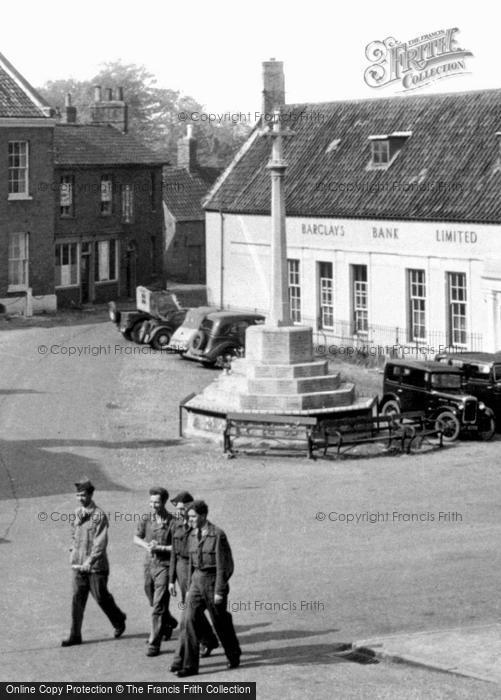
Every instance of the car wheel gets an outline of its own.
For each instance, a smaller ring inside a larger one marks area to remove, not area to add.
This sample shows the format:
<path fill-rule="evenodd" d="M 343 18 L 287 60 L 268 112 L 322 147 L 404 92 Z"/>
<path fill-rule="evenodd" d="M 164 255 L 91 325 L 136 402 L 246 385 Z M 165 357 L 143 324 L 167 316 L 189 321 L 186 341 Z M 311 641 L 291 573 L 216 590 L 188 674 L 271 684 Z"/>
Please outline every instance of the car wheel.
<path fill-rule="evenodd" d="M 479 415 L 479 427 L 478 434 L 479 438 L 483 441 L 487 441 L 492 439 L 496 431 L 496 424 L 494 414 L 490 409 L 487 409 Z"/>
<path fill-rule="evenodd" d="M 157 350 L 165 350 L 170 342 L 170 340 L 172 335 L 170 331 L 166 329 L 162 329 L 162 330 L 158 332 L 150 342 L 151 347 Z"/>
<path fill-rule="evenodd" d="M 112 301 L 113 302 L 109 302 L 108 307 L 108 311 L 110 320 L 115 324 L 119 324 L 121 316 L 121 312 L 117 310 L 116 303 Z"/>
<path fill-rule="evenodd" d="M 130 331 L 130 339 L 134 342 L 139 344 L 142 342 L 141 338 L 142 328 L 144 324 L 145 326 L 148 322 L 144 320 L 135 323 Z M 142 336 L 144 339 L 144 330 Z"/>
<path fill-rule="evenodd" d="M 395 400 L 386 400 L 380 410 L 380 414 L 385 416 L 392 415 L 398 416 L 401 412 L 399 403 Z"/>
<path fill-rule="evenodd" d="M 456 440 L 459 435 L 461 426 L 457 417 L 451 411 L 443 411 L 435 419 L 435 430 L 441 430 L 443 434 L 443 440 L 447 442 L 452 442 Z"/>

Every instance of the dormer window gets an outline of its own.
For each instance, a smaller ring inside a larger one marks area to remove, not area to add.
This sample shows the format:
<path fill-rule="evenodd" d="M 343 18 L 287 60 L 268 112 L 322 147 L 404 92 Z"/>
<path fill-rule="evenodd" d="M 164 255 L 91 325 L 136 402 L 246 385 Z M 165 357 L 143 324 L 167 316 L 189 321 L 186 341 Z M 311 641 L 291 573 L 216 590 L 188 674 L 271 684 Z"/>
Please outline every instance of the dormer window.
<path fill-rule="evenodd" d="M 372 135 L 368 137 L 371 144 L 371 160 L 366 169 L 387 169 L 398 155 L 403 145 L 412 132 L 392 132 L 394 133 L 383 135 Z"/>

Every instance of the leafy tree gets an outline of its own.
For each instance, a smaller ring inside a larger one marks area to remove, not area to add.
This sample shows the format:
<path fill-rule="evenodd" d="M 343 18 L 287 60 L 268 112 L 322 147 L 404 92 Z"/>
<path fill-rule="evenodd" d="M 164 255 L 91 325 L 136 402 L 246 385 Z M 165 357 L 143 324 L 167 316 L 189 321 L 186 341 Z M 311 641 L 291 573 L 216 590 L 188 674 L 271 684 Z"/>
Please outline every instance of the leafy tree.
<path fill-rule="evenodd" d="M 77 107 L 78 123 L 87 123 L 91 122 L 91 106 L 94 99 L 94 85 L 100 85 L 103 89 L 112 88 L 115 97 L 117 87 L 122 87 L 128 107 L 129 132 L 154 150 L 161 152 L 172 164 L 176 164 L 177 140 L 186 133 L 186 122 L 180 121 L 177 115 L 181 112 L 204 112 L 203 106 L 191 97 L 174 90 L 158 87 L 156 79 L 145 67 L 117 61 L 103 64 L 99 73 L 90 81 L 78 81 L 67 79 L 48 82 L 38 90 L 51 106 L 64 115 L 65 96 L 70 92 L 73 105 Z M 217 124 L 200 121 L 194 126 L 194 134 L 198 142 L 198 159 L 201 164 L 222 167 L 227 164 L 248 135 L 250 128 L 247 124 L 224 122 Z"/>

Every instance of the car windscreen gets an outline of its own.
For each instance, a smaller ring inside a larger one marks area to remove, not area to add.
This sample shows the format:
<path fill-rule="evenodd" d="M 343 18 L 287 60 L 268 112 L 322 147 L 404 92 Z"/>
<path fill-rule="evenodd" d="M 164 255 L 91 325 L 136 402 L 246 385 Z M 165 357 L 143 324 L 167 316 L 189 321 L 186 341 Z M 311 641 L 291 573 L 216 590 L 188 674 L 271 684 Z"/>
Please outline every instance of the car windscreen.
<path fill-rule="evenodd" d="M 204 319 L 201 324 L 200 326 L 200 330 L 210 333 L 212 331 L 213 325 L 213 321 L 209 319 Z"/>
<path fill-rule="evenodd" d="M 432 373 L 431 378 L 431 384 L 432 388 L 437 389 L 461 389 L 461 375 L 452 373 Z"/>

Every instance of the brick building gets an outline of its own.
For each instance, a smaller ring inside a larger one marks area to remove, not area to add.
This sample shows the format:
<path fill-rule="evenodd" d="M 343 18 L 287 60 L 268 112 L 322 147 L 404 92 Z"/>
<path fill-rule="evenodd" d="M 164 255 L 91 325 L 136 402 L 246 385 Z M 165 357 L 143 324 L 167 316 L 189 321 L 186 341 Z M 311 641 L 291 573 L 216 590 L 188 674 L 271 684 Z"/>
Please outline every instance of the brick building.
<path fill-rule="evenodd" d="M 373 355 L 381 348 L 399 345 L 407 355 L 430 356 L 446 345 L 461 349 L 493 351 L 501 349 L 501 123 L 500 114 L 501 90 L 396 97 L 315 104 L 284 105 L 283 80 L 279 84 L 274 106 L 280 105 L 283 126 L 291 126 L 294 135 L 284 140 L 287 251 L 289 270 L 289 292 L 293 321 L 313 327 L 318 344 L 365 347 Z M 206 201 L 207 281 L 209 302 L 226 307 L 251 308 L 266 312 L 269 308 L 270 240 L 270 142 L 257 127 L 218 182 Z"/>
<path fill-rule="evenodd" d="M 100 87 L 96 87 L 91 124 L 77 124 L 76 108 L 67 100 L 65 119 L 55 127 L 53 206 L 55 206 L 55 286 L 59 306 L 105 301 L 122 296 L 134 296 L 136 285 L 146 285 L 162 275 L 163 226 L 162 191 L 162 166 L 166 161 L 127 134 L 127 108 L 120 88 L 114 98 L 111 89 L 105 89 L 105 100 Z"/>
<path fill-rule="evenodd" d="M 54 292 L 54 251 L 53 247 L 54 219 L 53 197 L 50 187 L 53 177 L 53 145 L 55 121 L 51 116 L 51 109 L 5 57 L 0 54 L 0 150 L 2 166 L 0 172 L 0 309 L 9 312 L 31 313 L 31 307 L 35 310 L 54 310 L 56 303 Z"/>
<path fill-rule="evenodd" d="M 209 189 L 214 183 L 221 171 L 217 168 L 200 166 L 197 161 L 197 143 L 192 134 L 192 128 L 190 124 L 187 128 L 187 135 L 178 141 L 177 166 L 164 167 L 163 184 L 163 194 L 165 225 L 165 245 L 164 262 L 167 279 L 185 283 L 204 284 L 206 280 L 205 223 L 205 214 L 201 204 Z"/>

